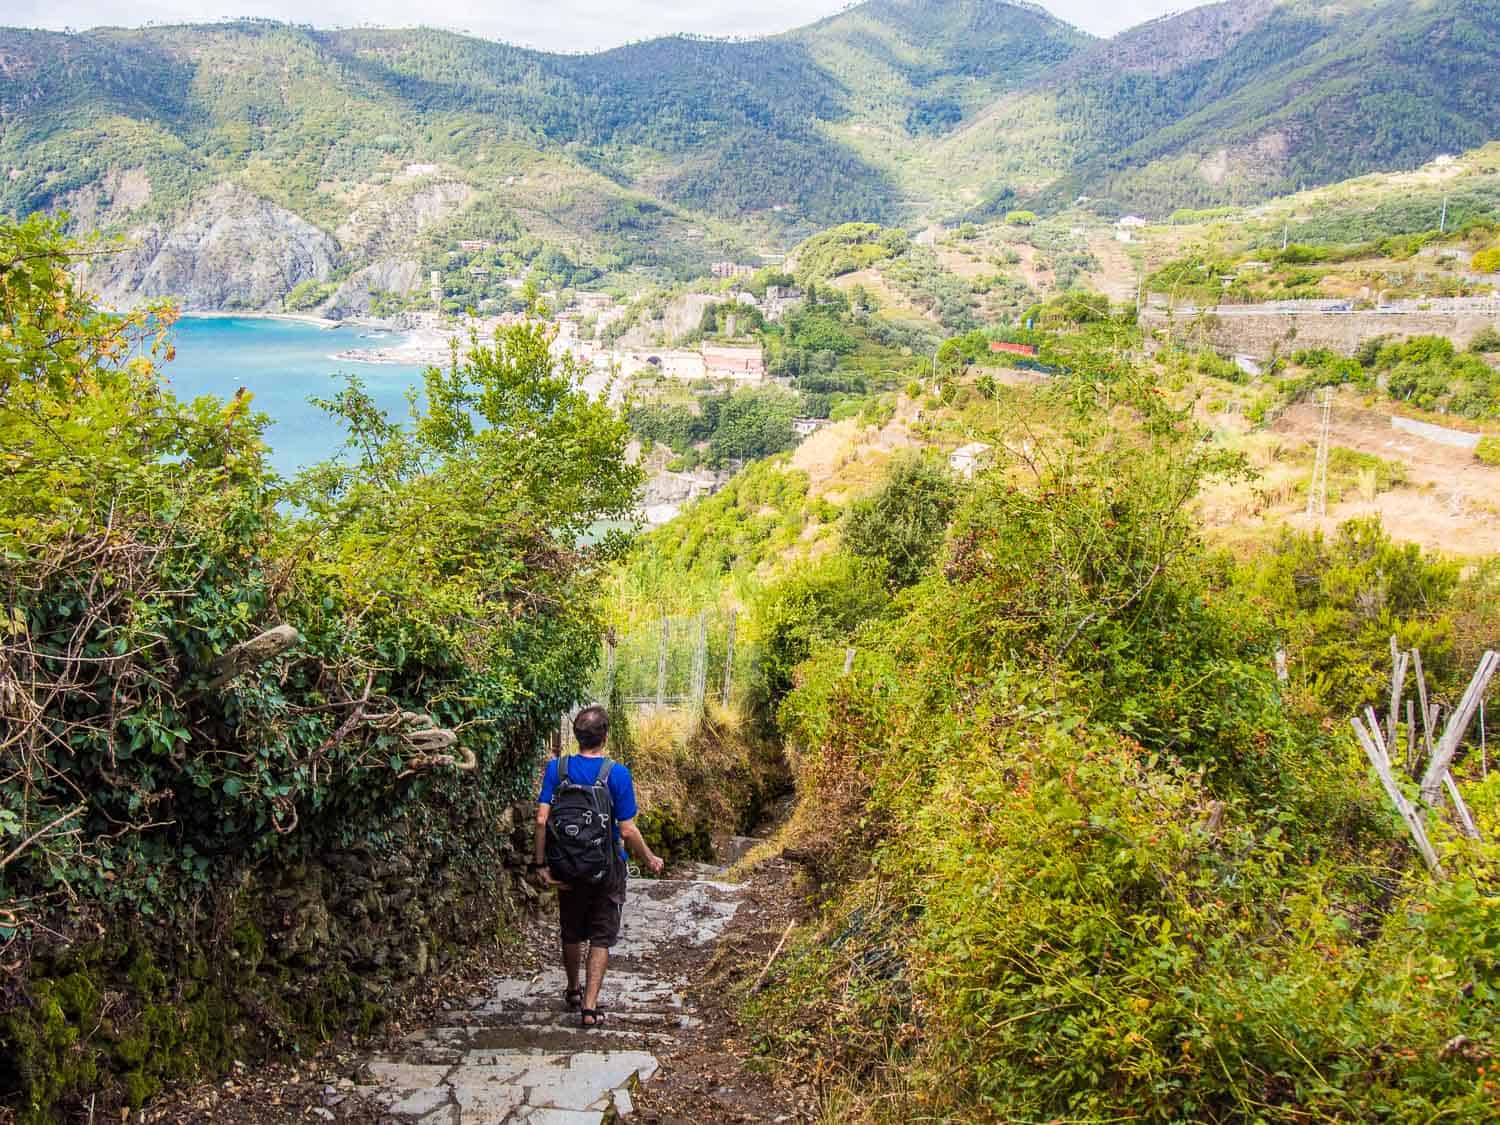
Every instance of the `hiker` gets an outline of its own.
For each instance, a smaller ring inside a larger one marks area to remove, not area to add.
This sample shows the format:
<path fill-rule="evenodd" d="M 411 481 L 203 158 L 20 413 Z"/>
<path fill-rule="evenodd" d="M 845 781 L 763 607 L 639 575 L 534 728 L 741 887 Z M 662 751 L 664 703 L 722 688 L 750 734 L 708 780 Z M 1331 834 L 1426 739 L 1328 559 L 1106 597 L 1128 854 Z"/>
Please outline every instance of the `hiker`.
<path fill-rule="evenodd" d="M 582 710 L 572 723 L 579 754 L 564 754 L 547 765 L 538 799 L 535 853 L 531 869 L 545 885 L 557 886 L 563 963 L 567 979 L 566 1007 L 580 1012 L 580 1027 L 593 1028 L 603 1020 L 597 1003 L 611 948 L 618 940 L 626 894 L 626 845 L 654 876 L 662 870 L 663 861 L 651 852 L 635 823 L 637 804 L 630 770 L 605 756 L 609 717 L 603 707 L 594 706 Z M 589 949 L 584 984 L 580 984 L 585 944 Z"/>

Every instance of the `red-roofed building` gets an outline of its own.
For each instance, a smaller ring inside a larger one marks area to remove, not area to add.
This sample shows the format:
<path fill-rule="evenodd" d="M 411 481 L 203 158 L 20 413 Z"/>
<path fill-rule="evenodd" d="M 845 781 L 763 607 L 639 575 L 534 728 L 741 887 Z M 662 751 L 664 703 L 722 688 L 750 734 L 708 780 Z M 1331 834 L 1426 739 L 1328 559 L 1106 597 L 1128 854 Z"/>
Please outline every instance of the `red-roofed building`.
<path fill-rule="evenodd" d="M 1005 353 L 1034 358 L 1038 356 L 1039 350 L 1035 345 L 1013 343 L 1001 341 L 991 341 L 990 346 L 991 353 Z"/>

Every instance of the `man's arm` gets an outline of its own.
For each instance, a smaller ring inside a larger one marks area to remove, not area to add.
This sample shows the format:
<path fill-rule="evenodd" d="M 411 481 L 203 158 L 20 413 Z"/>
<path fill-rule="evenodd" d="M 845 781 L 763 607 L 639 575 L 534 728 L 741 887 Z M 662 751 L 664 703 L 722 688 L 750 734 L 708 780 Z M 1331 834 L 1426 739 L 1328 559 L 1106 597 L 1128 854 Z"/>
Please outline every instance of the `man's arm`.
<path fill-rule="evenodd" d="M 546 845 L 546 829 L 550 814 L 550 803 L 539 803 L 537 807 L 533 871 L 537 878 L 545 885 L 561 885 L 551 874 L 546 865 L 545 853 Z"/>
<path fill-rule="evenodd" d="M 618 822 L 622 839 L 629 851 L 655 875 L 660 874 L 665 862 L 651 852 L 637 826 L 634 818 Z"/>
<path fill-rule="evenodd" d="M 542 867 L 545 862 L 546 830 L 550 815 L 550 804 L 541 803 L 537 805 L 535 840 L 534 845 L 534 863 L 536 867 Z"/>

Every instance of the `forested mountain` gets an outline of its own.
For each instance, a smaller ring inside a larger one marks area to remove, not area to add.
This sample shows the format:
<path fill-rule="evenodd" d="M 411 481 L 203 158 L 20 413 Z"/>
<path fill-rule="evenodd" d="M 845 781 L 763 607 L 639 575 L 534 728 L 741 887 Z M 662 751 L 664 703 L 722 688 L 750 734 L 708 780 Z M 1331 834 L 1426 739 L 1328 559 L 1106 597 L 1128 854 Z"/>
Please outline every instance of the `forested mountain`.
<path fill-rule="evenodd" d="M 1160 211 L 1170 205 L 1246 202 L 1375 170 L 1415 166 L 1439 153 L 1464 151 L 1500 135 L 1500 100 L 1494 96 L 1494 75 L 1500 59 L 1500 8 L 1490 0 L 1364 0 L 1331 6 L 1314 0 L 1236 0 L 1156 21 L 1081 53 L 1026 90 L 1002 99 L 949 140 L 938 168 L 980 172 L 974 153 L 997 152 L 987 196 L 1005 204 L 1010 190 L 1043 207 L 1083 193 L 1114 196 L 1126 207 Z M 1026 123 L 1033 147 L 1047 163 L 1021 169 L 1005 162 L 1017 123 Z"/>
<path fill-rule="evenodd" d="M 1020 199 L 1043 211 L 1085 193 L 1137 211 L 1254 200 L 1291 188 L 1422 161 L 1500 136 L 1500 104 L 1490 87 L 1500 51 L 1500 10 L 1489 0 L 1364 0 L 1332 6 L 1305 0 L 1250 0 L 1198 9 L 1098 42 L 1033 6 L 988 0 L 874 0 L 787 35 L 746 42 L 671 37 L 590 55 L 554 55 L 430 29 L 327 31 L 262 22 L 63 33 L 0 29 L 0 207 L 13 213 L 68 209 L 82 227 L 138 232 L 159 250 L 179 238 L 187 218 L 208 238 L 228 182 L 336 238 L 332 280 L 377 263 L 411 277 L 454 237 L 525 242 L 532 257 L 551 249 L 588 273 L 634 270 L 677 276 L 850 219 L 905 223 L 1006 209 Z M 323 255 L 299 232 L 286 245 L 288 281 L 326 276 L 304 264 Z"/>

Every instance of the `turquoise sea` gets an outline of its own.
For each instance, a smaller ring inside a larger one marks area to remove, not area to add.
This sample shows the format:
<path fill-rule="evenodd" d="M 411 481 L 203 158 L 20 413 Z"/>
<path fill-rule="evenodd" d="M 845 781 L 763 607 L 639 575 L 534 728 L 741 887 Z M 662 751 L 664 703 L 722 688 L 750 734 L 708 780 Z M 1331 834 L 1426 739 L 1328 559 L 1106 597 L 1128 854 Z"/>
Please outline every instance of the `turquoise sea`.
<path fill-rule="evenodd" d="M 420 367 L 334 361 L 333 354 L 350 349 L 389 347 L 401 342 L 401 337 L 352 326 L 328 330 L 313 324 L 260 318 L 184 318 L 173 327 L 176 359 L 163 367 L 165 376 L 180 399 L 211 395 L 229 400 L 241 386 L 253 394 L 252 407 L 273 419 L 266 435 L 274 467 L 285 476 L 337 454 L 345 439 L 341 428 L 308 400 L 312 396 L 328 397 L 342 385 L 336 375 L 356 374 L 388 415 L 400 421 L 406 414 L 406 391 L 419 383 Z"/>

